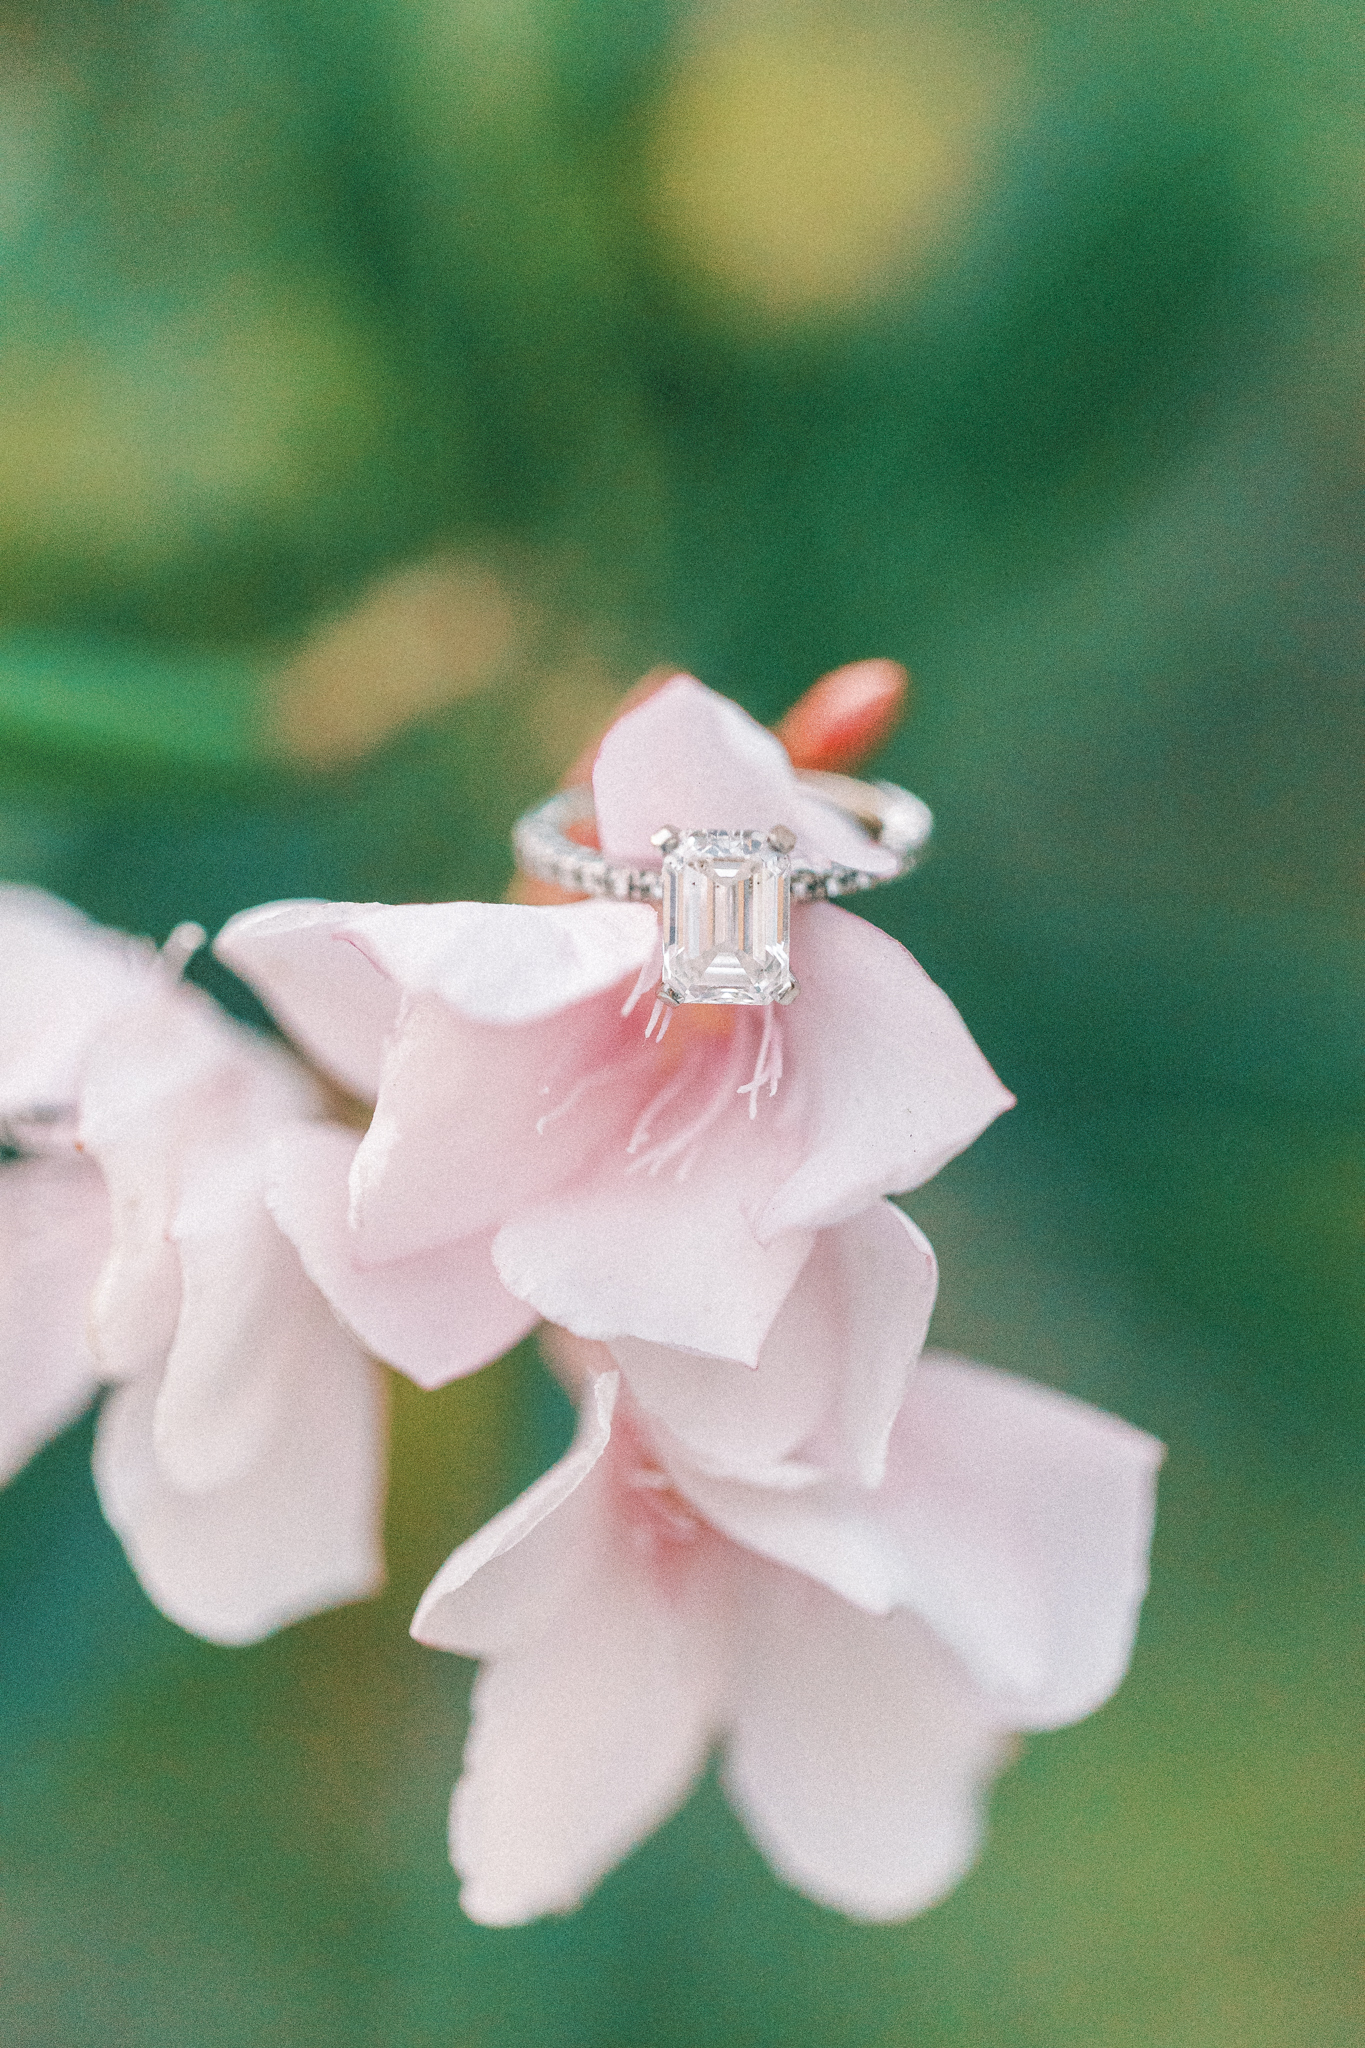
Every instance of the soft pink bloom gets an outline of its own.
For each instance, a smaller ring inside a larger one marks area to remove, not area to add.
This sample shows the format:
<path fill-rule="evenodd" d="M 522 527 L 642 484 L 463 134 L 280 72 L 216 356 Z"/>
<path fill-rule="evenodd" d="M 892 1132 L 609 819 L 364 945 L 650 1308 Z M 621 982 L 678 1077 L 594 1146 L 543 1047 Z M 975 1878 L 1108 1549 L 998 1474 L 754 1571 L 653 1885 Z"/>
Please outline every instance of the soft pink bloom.
<path fill-rule="evenodd" d="M 883 1477 L 891 1428 L 904 1400 L 908 1375 L 923 1347 L 938 1285 L 933 1248 L 906 1215 L 888 1201 L 878 1201 L 846 1222 L 821 1232 L 762 1344 L 757 1369 L 632 1337 L 615 1337 L 608 1347 L 641 1411 L 669 1431 L 698 1470 L 742 1476 L 758 1482 L 788 1487 L 828 1474 L 876 1487 Z M 564 1340 L 547 1324 L 541 1344 L 555 1357 Z"/>
<path fill-rule="evenodd" d="M 0 890 L 0 1119 L 8 1154 L 0 1169 L 0 1471 L 7 1476 L 107 1384 L 93 1461 L 100 1500 L 149 1596 L 181 1625 L 224 1643 L 251 1640 L 294 1618 L 374 1590 L 382 1575 L 379 1538 L 384 1430 L 381 1377 L 311 1283 L 264 1205 L 265 1179 L 273 1134 L 321 1113 L 320 1089 L 293 1057 L 230 1020 L 148 946 L 101 929 L 38 891 Z"/>
<path fill-rule="evenodd" d="M 560 1339 L 560 1358 L 583 1373 L 579 1434 L 565 1458 L 450 1558 L 422 1598 L 412 1628 L 420 1642 L 482 1659 L 463 1774 L 452 1802 L 451 1849 L 471 1918 L 508 1925 L 571 1907 L 681 1802 L 714 1750 L 731 1801 L 778 1874 L 819 1901 L 862 1919 L 900 1918 L 930 1906 L 960 1880 L 979 1848 L 985 1787 L 1010 1755 L 1012 1731 L 1056 1728 L 1089 1714 L 1112 1694 L 1127 1666 L 1145 1586 L 1159 1447 L 1150 1437 L 1080 1402 L 983 1367 L 936 1355 L 921 1362 L 894 1427 L 884 1481 L 875 1491 L 837 1478 L 766 1486 L 708 1475 L 622 1391 L 600 1347 Z"/>
<path fill-rule="evenodd" d="M 801 992 L 789 1010 L 679 1009 L 662 1044 L 643 1031 L 659 960 L 657 913 L 642 904 L 589 902 L 549 908 L 471 903 L 403 906 L 284 903 L 232 919 L 216 946 L 317 1061 L 376 1108 L 368 1131 L 348 1158 L 341 1138 L 308 1133 L 277 1147 L 274 1210 L 318 1283 L 364 1341 L 426 1385 L 486 1363 L 544 1316 L 588 1338 L 629 1339 L 753 1366 L 818 1237 L 933 1175 L 1011 1102 L 950 1003 L 901 945 L 861 918 L 828 903 L 794 908 L 791 946 Z M 878 850 L 802 787 L 774 736 L 690 678 L 678 678 L 612 728 L 601 750 L 594 782 L 602 846 L 616 858 L 649 858 L 648 833 L 662 823 L 790 824 L 805 857 L 876 863 Z"/>

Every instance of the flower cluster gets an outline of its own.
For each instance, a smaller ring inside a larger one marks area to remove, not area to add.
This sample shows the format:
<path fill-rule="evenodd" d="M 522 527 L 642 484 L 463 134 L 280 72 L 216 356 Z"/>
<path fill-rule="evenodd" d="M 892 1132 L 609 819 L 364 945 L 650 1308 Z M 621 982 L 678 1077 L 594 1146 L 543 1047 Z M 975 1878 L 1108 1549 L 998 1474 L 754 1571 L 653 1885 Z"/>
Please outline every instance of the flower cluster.
<path fill-rule="evenodd" d="M 0 894 L 6 977 L 0 1000 L 0 1466 L 6 1475 L 105 1385 L 94 1460 L 101 1500 L 150 1596 L 181 1623 L 220 1641 L 241 1641 L 377 1584 L 383 1409 L 375 1358 L 432 1388 L 488 1363 L 543 1321 L 542 1348 L 580 1406 L 576 1442 L 554 1469 L 449 1558 L 412 1623 L 419 1640 L 483 1660 L 450 1839 L 468 1913 L 498 1925 L 569 1907 L 679 1803 L 714 1752 L 735 1807 L 777 1871 L 810 1895 L 858 1917 L 902 1917 L 941 1897 L 972 1861 L 984 1791 L 1019 1730 L 1053 1728 L 1093 1711 L 1122 1678 L 1144 1589 L 1158 1447 L 1140 1432 L 1056 1393 L 923 1349 L 938 1277 L 931 1247 L 898 1206 L 1011 1103 L 947 998 L 899 944 L 830 903 L 792 911 L 801 995 L 787 1010 L 685 1006 L 663 1031 L 641 1000 L 659 980 L 658 917 L 645 904 L 276 904 L 235 917 L 215 943 L 304 1057 L 245 1032 L 179 979 L 178 961 L 95 929 L 46 897 Z M 788 822 L 809 860 L 867 859 L 869 848 L 798 782 L 779 741 L 692 679 L 678 677 L 611 729 L 593 775 L 600 843 L 611 858 L 642 861 L 661 822 Z M 336 1114 L 344 1095 L 369 1106 L 363 1129 Z"/>
<path fill-rule="evenodd" d="M 0 1143 L 0 1474 L 7 1477 L 105 1387 L 93 1458 L 99 1498 L 149 1596 L 180 1624 L 218 1642 L 244 1643 L 320 1608 L 376 1590 L 382 1574 L 377 1528 L 382 1494 L 383 1388 L 375 1366 L 318 1295 L 265 1205 L 272 1141 L 285 1130 L 314 1128 L 324 1091 L 295 1057 L 237 1025 L 179 976 L 183 960 L 98 929 L 48 896 L 14 888 L 0 891 Z"/>

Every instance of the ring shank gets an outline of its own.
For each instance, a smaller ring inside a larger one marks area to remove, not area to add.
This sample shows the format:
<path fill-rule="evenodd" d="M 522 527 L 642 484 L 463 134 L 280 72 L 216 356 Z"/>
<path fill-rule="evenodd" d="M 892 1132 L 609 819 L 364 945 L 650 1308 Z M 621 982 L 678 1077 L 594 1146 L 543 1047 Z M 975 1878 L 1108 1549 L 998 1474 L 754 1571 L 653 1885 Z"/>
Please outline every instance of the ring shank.
<path fill-rule="evenodd" d="M 833 772 L 797 770 L 799 780 L 829 806 L 860 825 L 874 843 L 897 856 L 896 872 L 884 875 L 836 864 L 819 867 L 794 862 L 791 868 L 792 901 L 824 900 L 867 889 L 903 876 L 915 866 L 932 832 L 932 813 L 918 797 L 890 782 L 869 783 Z M 582 784 L 555 794 L 519 819 L 511 835 L 520 872 L 571 892 L 625 901 L 660 902 L 662 893 L 662 869 L 615 862 L 571 837 L 571 830 L 594 821 L 592 787 Z"/>

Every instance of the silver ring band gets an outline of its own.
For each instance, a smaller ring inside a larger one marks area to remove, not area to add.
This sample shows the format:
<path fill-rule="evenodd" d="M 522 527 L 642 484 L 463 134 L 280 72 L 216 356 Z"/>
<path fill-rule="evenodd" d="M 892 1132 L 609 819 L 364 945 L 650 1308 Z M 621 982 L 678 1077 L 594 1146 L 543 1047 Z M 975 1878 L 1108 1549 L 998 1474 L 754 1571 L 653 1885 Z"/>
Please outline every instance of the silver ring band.
<path fill-rule="evenodd" d="M 789 874 L 792 901 L 824 900 L 862 891 L 907 874 L 916 866 L 932 831 L 932 814 L 922 800 L 891 782 L 868 783 L 841 774 L 798 770 L 799 781 L 835 810 L 859 824 L 875 844 L 897 855 L 897 868 L 889 875 L 834 864 L 818 867 L 794 863 Z M 522 816 L 513 828 L 512 839 L 518 867 L 523 874 L 552 884 L 568 892 L 625 901 L 658 902 L 662 900 L 662 869 L 619 863 L 569 837 L 569 828 L 594 819 L 592 789 L 584 784 L 557 793 Z"/>

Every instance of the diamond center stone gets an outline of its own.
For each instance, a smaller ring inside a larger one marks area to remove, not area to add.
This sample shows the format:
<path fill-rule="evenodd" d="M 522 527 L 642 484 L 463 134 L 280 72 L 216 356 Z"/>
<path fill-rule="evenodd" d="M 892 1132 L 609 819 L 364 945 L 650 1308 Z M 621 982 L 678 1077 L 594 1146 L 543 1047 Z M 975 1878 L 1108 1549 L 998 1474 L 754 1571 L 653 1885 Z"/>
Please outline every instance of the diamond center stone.
<path fill-rule="evenodd" d="M 663 975 L 660 996 L 673 1003 L 764 1004 L 789 1001 L 796 991 L 789 964 L 790 860 L 764 833 L 756 831 L 693 830 L 688 832 L 664 854 L 662 868 Z"/>

